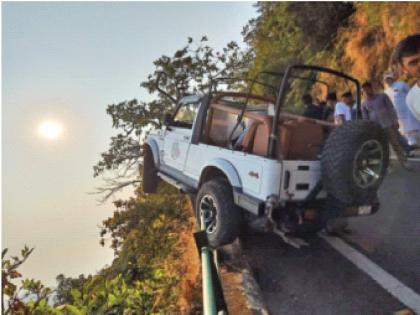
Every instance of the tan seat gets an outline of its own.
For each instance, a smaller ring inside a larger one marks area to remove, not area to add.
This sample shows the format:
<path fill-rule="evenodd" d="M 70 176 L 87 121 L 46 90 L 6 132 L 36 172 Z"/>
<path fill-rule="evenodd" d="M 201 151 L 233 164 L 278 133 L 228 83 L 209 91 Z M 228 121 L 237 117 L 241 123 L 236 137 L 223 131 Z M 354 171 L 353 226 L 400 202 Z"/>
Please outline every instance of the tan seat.
<path fill-rule="evenodd" d="M 260 122 L 252 121 L 250 126 L 242 142 L 242 151 L 246 152 L 251 153 L 252 151 L 253 146 L 257 128 L 261 123 Z"/>
<path fill-rule="evenodd" d="M 316 160 L 323 142 L 323 127 L 315 122 L 306 120 L 302 121 L 297 115 L 284 114 L 279 118 L 282 120 L 278 130 L 279 145 L 277 147 L 276 158 L 295 160 Z M 222 147 L 228 147 L 228 139 L 233 127 L 236 123 L 236 118 L 240 113 L 240 109 L 213 102 L 210 109 L 208 120 L 209 123 L 206 128 L 206 143 Z M 273 117 L 271 116 L 253 112 L 246 112 L 244 116 L 249 120 L 250 126 L 246 133 L 242 142 L 242 151 L 262 156 L 267 156 L 269 138 L 271 131 Z M 292 120 L 285 121 L 287 118 Z"/>
<path fill-rule="evenodd" d="M 270 132 L 271 134 L 272 117 L 267 117 L 267 122 L 261 123 L 258 126 L 255 134 L 253 147 L 252 149 L 252 153 L 258 155 L 262 156 L 266 156 L 267 154 L 269 138 Z"/>
<path fill-rule="evenodd" d="M 295 120 L 282 123 L 279 127 L 278 135 L 279 143 L 277 150 L 276 157 L 291 160 L 316 160 L 319 153 L 321 145 L 323 141 L 323 131 L 322 126 L 309 122 L 300 122 Z M 255 155 L 266 156 L 268 150 L 269 136 L 271 132 L 271 124 L 268 120 L 267 123 L 259 124 L 256 131 L 252 151 Z"/>
<path fill-rule="evenodd" d="M 223 147 L 227 147 L 228 143 L 228 138 L 233 124 L 232 119 L 235 119 L 230 112 L 226 112 L 212 107 L 210 117 L 211 125 L 207 125 L 207 143 L 218 146 Z"/>
<path fill-rule="evenodd" d="M 209 112 L 208 123 L 206 127 L 205 138 L 206 143 L 222 147 L 228 147 L 228 139 L 233 129 L 237 122 L 237 116 L 241 113 L 240 109 L 213 102 Z M 242 150 L 246 152 L 252 152 L 252 147 L 254 142 L 255 132 L 258 125 L 262 122 L 264 122 L 264 115 L 246 112 L 244 118 L 246 124 L 250 126 L 246 133 L 242 142 Z M 236 131 L 240 133 L 241 129 L 237 128 Z"/>
<path fill-rule="evenodd" d="M 280 130 L 279 134 L 280 144 L 279 149 L 284 159 L 293 160 L 317 160 L 323 140 L 323 130 L 322 126 L 311 122 L 290 121 L 285 123 L 279 128 Z"/>

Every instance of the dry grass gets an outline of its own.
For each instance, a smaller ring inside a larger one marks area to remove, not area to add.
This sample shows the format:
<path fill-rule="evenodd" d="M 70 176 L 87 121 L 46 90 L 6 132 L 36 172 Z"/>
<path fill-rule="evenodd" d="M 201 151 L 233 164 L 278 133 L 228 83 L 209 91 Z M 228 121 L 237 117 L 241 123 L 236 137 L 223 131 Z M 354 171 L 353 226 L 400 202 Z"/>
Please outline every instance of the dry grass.
<path fill-rule="evenodd" d="M 177 273 L 180 278 L 178 287 L 179 289 L 179 298 L 176 307 L 179 313 L 177 314 L 197 314 L 201 313 L 201 264 L 197 249 L 193 235 L 195 231 L 195 219 L 190 202 L 185 202 L 185 210 L 188 214 L 188 221 L 179 228 L 178 241 L 176 245 L 176 251 L 174 251 L 174 255 L 168 259 L 168 263 L 173 272 Z"/>

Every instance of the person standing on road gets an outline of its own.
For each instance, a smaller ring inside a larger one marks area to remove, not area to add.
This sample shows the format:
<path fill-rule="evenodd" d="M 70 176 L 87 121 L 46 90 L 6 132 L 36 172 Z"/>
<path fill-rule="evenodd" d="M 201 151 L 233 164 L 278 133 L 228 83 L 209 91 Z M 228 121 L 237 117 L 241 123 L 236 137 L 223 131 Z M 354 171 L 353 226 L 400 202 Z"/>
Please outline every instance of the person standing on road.
<path fill-rule="evenodd" d="M 340 125 L 344 123 L 346 121 L 348 121 L 352 119 L 352 111 L 354 103 L 353 97 L 351 93 L 352 92 L 347 92 L 342 95 L 342 101 L 335 104 L 334 117 L 335 124 Z"/>
<path fill-rule="evenodd" d="M 362 104 L 362 118 L 374 121 L 381 125 L 387 133 L 389 141 L 393 148 L 401 165 L 404 167 L 406 166 L 406 157 L 402 147 L 401 138 L 398 129 L 399 129 L 398 118 L 395 110 L 391 101 L 387 95 L 383 93 L 375 93 L 370 82 L 365 82 L 362 86 L 362 90 L 365 98 Z"/>
<path fill-rule="evenodd" d="M 323 114 L 323 120 L 330 121 L 328 122 L 332 122 L 334 121 L 334 117 L 335 107 L 337 103 L 337 99 L 335 91 L 330 93 L 328 93 L 326 100 L 326 106 L 324 107 Z"/>
<path fill-rule="evenodd" d="M 416 80 L 415 84 L 412 87 L 408 93 L 406 98 L 406 102 L 408 107 L 416 119 L 420 122 L 420 34 L 415 34 L 405 38 L 401 41 L 399 43 L 395 49 L 393 56 L 393 60 L 394 64 L 398 64 L 401 68 L 403 72 L 407 74 Z"/>
<path fill-rule="evenodd" d="M 313 104 L 313 100 L 311 95 L 310 94 L 307 94 L 303 95 L 302 100 L 304 107 L 304 111 L 303 116 L 309 118 L 322 120 L 322 108 L 318 105 Z"/>
<path fill-rule="evenodd" d="M 384 76 L 384 81 L 386 88 L 384 91 L 388 96 L 391 100 L 393 104 L 397 114 L 400 127 L 400 132 L 407 138 L 408 144 L 412 148 L 417 145 L 417 137 L 420 127 L 420 122 L 417 121 L 411 112 L 408 108 L 406 102 L 406 97 L 410 89 L 409 85 L 402 80 L 396 81 L 392 72 L 386 72 Z"/>

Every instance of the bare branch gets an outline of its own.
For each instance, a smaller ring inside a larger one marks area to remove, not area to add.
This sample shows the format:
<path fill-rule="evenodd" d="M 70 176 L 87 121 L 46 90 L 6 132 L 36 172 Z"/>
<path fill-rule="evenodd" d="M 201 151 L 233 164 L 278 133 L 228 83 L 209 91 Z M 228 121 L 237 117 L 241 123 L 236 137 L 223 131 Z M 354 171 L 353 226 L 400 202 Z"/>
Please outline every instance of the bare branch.
<path fill-rule="evenodd" d="M 142 180 L 137 179 L 128 181 L 118 182 L 119 181 L 112 179 L 108 179 L 110 180 L 105 180 L 108 182 L 106 186 L 97 188 L 96 192 L 91 192 L 87 194 L 105 194 L 103 197 L 98 200 L 100 204 L 102 204 L 106 202 L 112 195 L 119 191 L 128 186 L 137 184 L 142 182 Z"/>

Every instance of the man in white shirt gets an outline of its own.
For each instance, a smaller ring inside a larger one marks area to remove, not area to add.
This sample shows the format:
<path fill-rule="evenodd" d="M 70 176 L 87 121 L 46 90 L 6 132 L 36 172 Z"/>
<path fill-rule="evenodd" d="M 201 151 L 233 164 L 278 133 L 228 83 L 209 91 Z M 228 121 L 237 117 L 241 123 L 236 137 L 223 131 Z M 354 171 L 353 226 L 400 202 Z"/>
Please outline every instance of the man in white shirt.
<path fill-rule="evenodd" d="M 404 135 L 408 142 L 409 146 L 415 146 L 417 143 L 417 136 L 420 129 L 420 122 L 416 120 L 412 113 L 408 108 L 406 101 L 406 97 L 411 87 L 405 82 L 401 80 L 395 80 L 393 72 L 386 72 L 384 75 L 384 81 L 386 88 L 384 91 L 388 96 L 392 102 L 398 117 L 399 127 L 400 133 Z"/>
<path fill-rule="evenodd" d="M 335 106 L 334 117 L 335 124 L 339 125 L 344 123 L 344 122 L 352 119 L 352 109 L 354 102 L 351 92 L 347 92 L 342 95 L 342 101 L 337 103 Z"/>
<path fill-rule="evenodd" d="M 415 34 L 405 38 L 401 41 L 399 43 L 395 49 L 393 56 L 393 62 L 400 65 L 404 73 L 405 73 L 416 79 L 415 83 L 407 95 L 406 100 L 407 105 L 416 119 L 420 122 L 420 34 Z"/>

